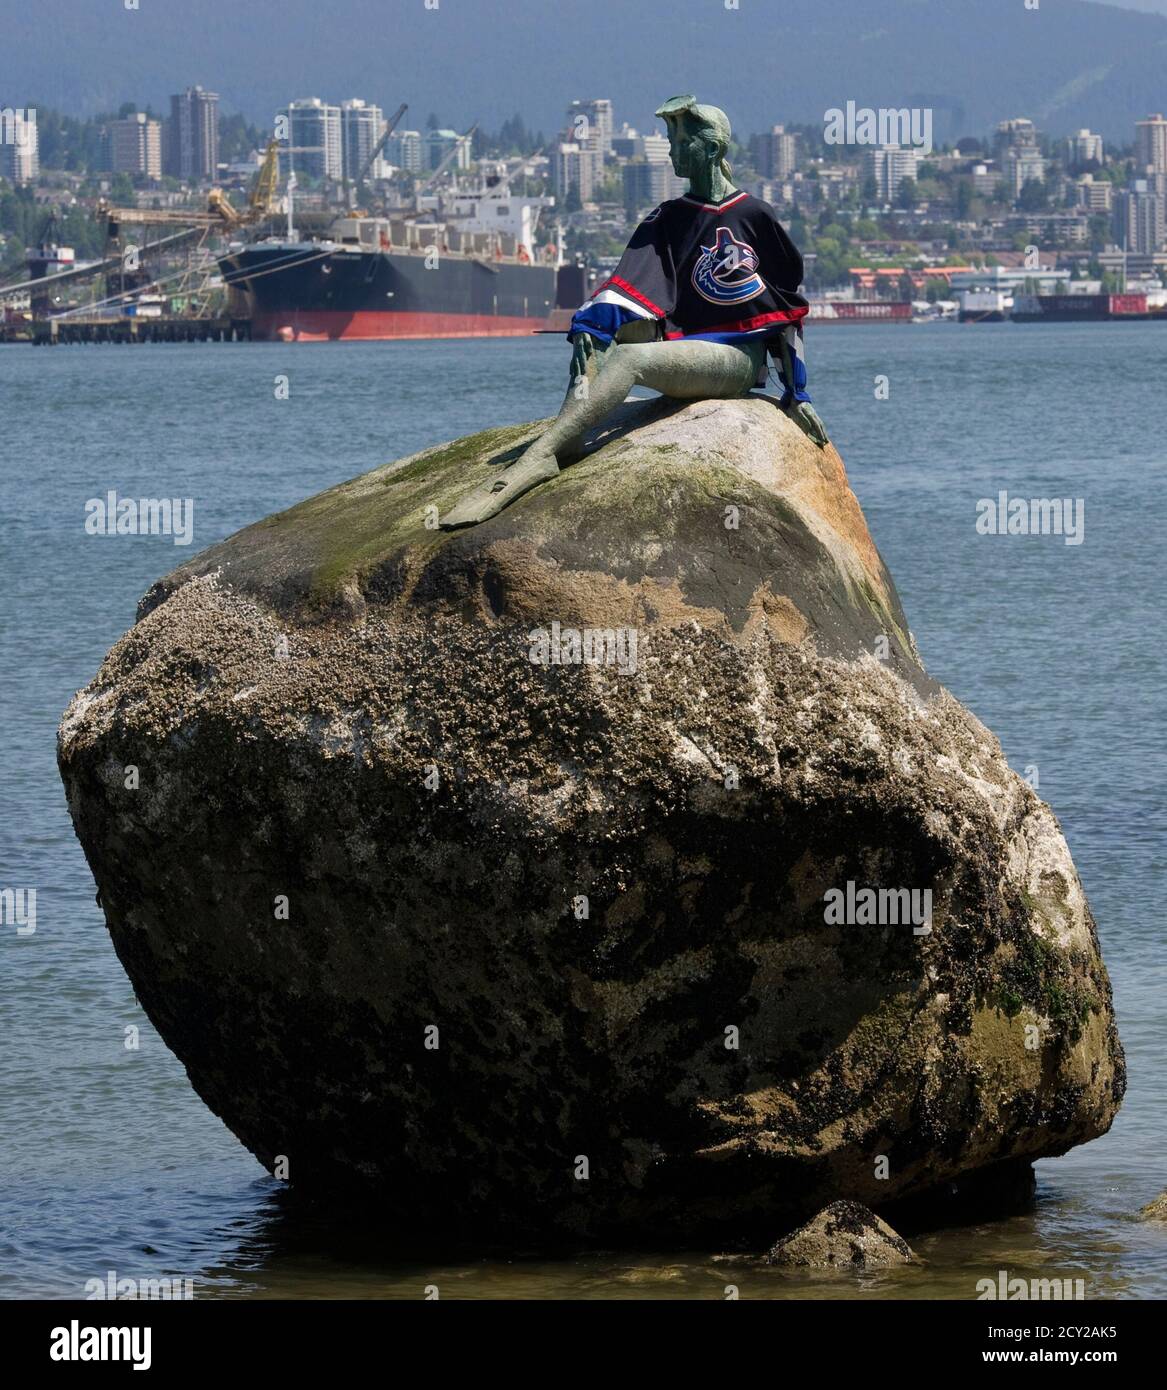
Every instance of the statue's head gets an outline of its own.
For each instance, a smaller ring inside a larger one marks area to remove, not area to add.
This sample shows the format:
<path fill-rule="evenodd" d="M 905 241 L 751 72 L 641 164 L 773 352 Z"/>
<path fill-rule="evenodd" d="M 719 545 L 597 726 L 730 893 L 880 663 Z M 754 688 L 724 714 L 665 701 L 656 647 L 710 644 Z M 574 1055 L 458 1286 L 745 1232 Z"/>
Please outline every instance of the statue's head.
<path fill-rule="evenodd" d="M 714 106 L 698 104 L 693 95 L 682 95 L 669 99 L 654 113 L 665 120 L 670 142 L 670 155 L 674 171 L 678 176 L 692 179 L 706 169 L 718 168 L 727 180 L 731 178 L 731 170 L 726 158 L 731 135 L 730 123 L 724 111 Z"/>

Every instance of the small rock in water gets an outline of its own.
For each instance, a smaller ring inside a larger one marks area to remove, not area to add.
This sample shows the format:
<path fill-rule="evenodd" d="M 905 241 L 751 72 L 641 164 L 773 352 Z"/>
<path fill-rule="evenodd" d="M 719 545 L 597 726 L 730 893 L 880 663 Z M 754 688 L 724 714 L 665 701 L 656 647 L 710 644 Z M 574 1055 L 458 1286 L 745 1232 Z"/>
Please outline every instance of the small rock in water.
<path fill-rule="evenodd" d="M 809 1222 L 776 1243 L 766 1256 L 766 1263 L 772 1265 L 824 1268 L 883 1268 L 918 1262 L 918 1258 L 904 1239 L 869 1209 L 858 1202 L 840 1200 L 831 1203 Z"/>
<path fill-rule="evenodd" d="M 1167 1222 L 1167 1189 L 1155 1199 L 1140 1209 L 1140 1217 L 1145 1220 Z"/>

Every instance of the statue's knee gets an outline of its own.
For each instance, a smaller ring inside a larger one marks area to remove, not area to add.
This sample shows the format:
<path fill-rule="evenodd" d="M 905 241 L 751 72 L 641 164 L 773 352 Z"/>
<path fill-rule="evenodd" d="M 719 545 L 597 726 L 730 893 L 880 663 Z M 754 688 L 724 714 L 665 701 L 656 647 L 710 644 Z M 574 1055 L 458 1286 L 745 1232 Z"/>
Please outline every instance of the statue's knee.
<path fill-rule="evenodd" d="M 616 343 L 607 351 L 605 365 L 609 363 L 631 376 L 638 381 L 647 364 L 646 347 L 638 344 Z"/>

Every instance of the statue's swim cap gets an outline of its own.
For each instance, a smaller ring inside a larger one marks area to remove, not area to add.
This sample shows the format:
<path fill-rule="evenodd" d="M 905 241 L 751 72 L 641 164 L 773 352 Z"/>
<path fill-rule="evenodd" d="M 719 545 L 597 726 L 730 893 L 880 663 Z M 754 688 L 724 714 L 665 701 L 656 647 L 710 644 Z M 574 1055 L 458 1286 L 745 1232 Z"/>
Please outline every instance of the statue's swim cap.
<path fill-rule="evenodd" d="M 698 126 L 701 133 L 718 142 L 724 152 L 728 147 L 732 133 L 730 123 L 724 111 L 714 106 L 699 104 L 692 94 L 671 97 L 654 113 L 669 125 L 684 113 L 690 115 Z M 731 176 L 730 166 L 723 156 L 721 163 L 722 172 L 727 179 Z"/>

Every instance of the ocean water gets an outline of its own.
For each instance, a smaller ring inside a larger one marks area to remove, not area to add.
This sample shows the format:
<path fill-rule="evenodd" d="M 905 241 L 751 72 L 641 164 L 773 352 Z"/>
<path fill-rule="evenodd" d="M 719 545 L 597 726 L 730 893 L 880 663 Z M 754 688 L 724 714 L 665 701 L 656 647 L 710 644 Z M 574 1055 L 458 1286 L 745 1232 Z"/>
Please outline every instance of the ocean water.
<path fill-rule="evenodd" d="M 1167 1297 L 1167 1229 L 1138 1222 L 1137 1209 L 1167 1187 L 1167 1037 L 1164 1026 L 1164 544 L 1167 539 L 1167 324 L 866 327 L 811 330 L 811 392 L 841 451 L 929 669 L 995 731 L 1017 770 L 1036 769 L 1040 793 L 1059 815 L 1098 921 L 1129 1066 L 1128 1099 L 1108 1136 L 1038 1166 L 1038 1203 L 1030 1214 L 917 1240 L 925 1266 L 875 1275 L 792 1276 L 722 1252 L 597 1252 L 573 1258 L 457 1261 L 396 1258 L 390 1238 L 301 1213 L 204 1105 L 140 1010 L 107 936 L 54 765 L 60 713 L 132 620 L 137 597 L 174 564 L 253 520 L 392 458 L 466 432 L 552 413 L 561 398 L 568 358 L 559 339 L 456 343 L 0 348 L 0 885 L 37 889 L 35 934 L 0 927 L 0 984 L 5 1040 L 0 1101 L 0 1297 L 81 1297 L 88 1279 L 188 1278 L 195 1297 L 419 1298 L 435 1283 L 444 1297 L 722 1298 L 729 1283 L 753 1298 L 973 1298 L 983 1276 L 1083 1278 L 1088 1298 Z M 114 489 L 120 496 L 194 498 L 194 544 L 185 549 L 166 537 L 87 536 L 84 504 Z M 977 535 L 977 501 L 1009 496 L 1070 498 L 1084 505 L 1083 538 Z M 139 1049 L 124 1046 L 128 1026 L 140 1028 Z M 288 376 L 289 399 L 275 398 L 278 375 Z M 759 1249 L 782 1233 L 760 1231 Z"/>

